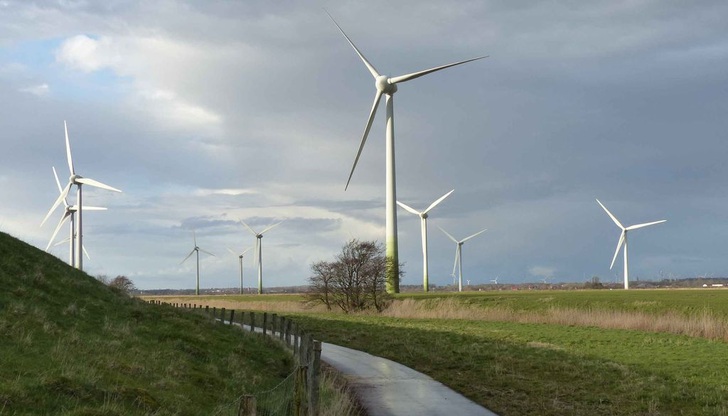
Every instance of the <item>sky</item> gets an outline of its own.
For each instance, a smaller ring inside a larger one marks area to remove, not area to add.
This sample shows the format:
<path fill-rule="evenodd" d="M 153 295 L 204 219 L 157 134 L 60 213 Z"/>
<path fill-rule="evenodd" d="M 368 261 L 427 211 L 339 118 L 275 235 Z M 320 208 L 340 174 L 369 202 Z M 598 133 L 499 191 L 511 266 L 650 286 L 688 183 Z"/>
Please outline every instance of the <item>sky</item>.
<path fill-rule="evenodd" d="M 490 57 L 402 83 L 395 97 L 397 198 L 420 210 L 453 188 L 455 192 L 429 213 L 430 284 L 451 285 L 455 246 L 436 226 L 460 239 L 487 227 L 487 231 L 463 245 L 463 280 L 472 284 L 550 281 L 581 282 L 595 275 L 608 282 L 622 277 L 621 259 L 609 270 L 620 231 L 595 201 L 597 197 L 626 225 L 664 219 L 668 222 L 629 233 L 630 279 L 728 275 L 728 143 L 728 3 L 721 1 L 399 1 L 161 1 L 91 0 L 24 1 L 0 0 L 0 229 L 44 250 L 63 211 L 59 208 L 42 228 L 40 223 L 59 194 L 50 168 L 56 167 L 64 185 L 68 178 L 62 122 L 67 121 L 76 172 L 122 190 L 121 194 L 85 186 L 84 204 L 107 207 L 108 211 L 84 213 L 84 245 L 92 258 L 83 264 L 90 275 L 129 276 L 139 289 L 195 287 L 195 259 L 180 263 L 194 246 L 193 229 L 200 247 L 216 255 L 202 255 L 200 285 L 205 288 L 238 286 L 238 258 L 226 250 L 240 251 L 254 245 L 254 236 L 238 222 L 241 218 L 258 231 L 280 220 L 286 220 L 263 237 L 264 287 L 306 284 L 312 262 L 331 260 L 349 238 L 384 241 L 384 109 L 382 104 L 348 190 L 344 189 L 374 97 L 373 78 L 326 14 L 327 10 L 380 73 L 396 76 L 482 55 Z M 423 282 L 419 218 L 399 209 L 399 258 L 404 264 L 403 286 Z M 244 258 L 245 287 L 256 286 L 252 250 Z M 51 246 L 50 252 L 67 261 L 67 243 Z"/>

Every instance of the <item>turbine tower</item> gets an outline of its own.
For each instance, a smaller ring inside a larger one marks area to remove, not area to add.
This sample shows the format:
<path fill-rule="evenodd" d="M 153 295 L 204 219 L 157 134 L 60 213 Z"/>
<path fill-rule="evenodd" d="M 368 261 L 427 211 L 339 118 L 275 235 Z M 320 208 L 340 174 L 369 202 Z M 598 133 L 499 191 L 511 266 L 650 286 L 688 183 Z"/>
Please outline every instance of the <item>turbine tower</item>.
<path fill-rule="evenodd" d="M 394 110 L 393 95 L 398 89 L 397 84 L 412 80 L 431 73 L 487 57 L 483 56 L 444 65 L 404 75 L 392 77 L 380 74 L 375 68 L 364 56 L 329 13 L 331 19 L 362 61 L 375 80 L 376 91 L 372 107 L 364 131 L 345 189 L 348 187 L 366 141 L 379 105 L 382 95 L 386 95 L 386 247 L 386 256 L 389 260 L 386 275 L 386 289 L 388 293 L 399 293 L 399 269 L 396 208 L 395 148 L 394 139 Z"/>
<path fill-rule="evenodd" d="M 423 262 L 423 288 L 424 292 L 429 292 L 428 263 L 428 256 L 427 233 L 427 224 L 428 212 L 431 210 L 452 193 L 454 190 L 450 191 L 431 204 L 428 208 L 421 212 L 418 211 L 401 202 L 397 201 L 397 204 L 409 212 L 414 214 L 420 217 L 422 242 Z"/>
<path fill-rule="evenodd" d="M 74 251 L 75 237 L 74 222 L 75 224 L 74 218 L 77 208 L 75 205 L 69 205 L 65 197 L 63 200 L 64 208 L 64 213 L 59 221 L 45 250 L 47 252 L 63 224 L 68 220 L 70 220 L 70 234 L 68 239 L 69 243 L 69 263 L 72 267 L 75 266 Z M 63 192 L 58 176 L 54 167 L 52 167 L 53 172 L 56 183 L 60 194 Z M 85 206 L 84 210 L 106 210 L 106 208 L 102 207 Z M 90 258 L 84 247 L 81 248 L 89 260 Z M 65 242 L 66 240 L 61 241 Z"/>
<path fill-rule="evenodd" d="M 283 221 L 274 224 L 269 226 L 259 233 L 255 231 L 248 225 L 244 221 L 240 220 L 240 221 L 256 238 L 255 252 L 258 275 L 258 294 L 262 294 L 263 267 L 262 266 L 262 239 L 264 234 L 268 231 L 282 223 Z"/>
<path fill-rule="evenodd" d="M 194 247 L 188 255 L 180 264 L 182 264 L 194 253 L 196 253 L 196 286 L 195 295 L 199 295 L 199 288 L 200 266 L 200 262 L 199 253 L 200 251 L 214 257 L 214 254 L 202 249 L 197 245 L 195 232 L 193 230 L 193 235 Z"/>
<path fill-rule="evenodd" d="M 244 254 L 248 252 L 250 248 L 246 249 L 240 253 L 239 254 L 232 250 L 233 249 L 228 248 L 228 251 L 235 256 L 239 257 L 240 273 L 240 294 L 244 294 L 243 277 L 243 262 Z"/>
<path fill-rule="evenodd" d="M 65 199 L 73 185 L 77 186 L 76 217 L 75 219 L 76 225 L 74 254 L 75 260 L 74 266 L 80 270 L 83 270 L 83 257 L 82 253 L 83 241 L 82 222 L 83 216 L 82 185 L 88 185 L 116 192 L 122 191 L 92 179 L 82 177 L 76 173 L 73 163 L 66 121 L 64 125 L 67 158 L 70 174 L 69 181 L 47 214 L 42 223 L 44 223 L 59 204 Z"/>
<path fill-rule="evenodd" d="M 620 249 L 624 245 L 624 252 L 623 256 L 624 260 L 624 289 L 629 289 L 628 253 L 627 232 L 637 229 L 657 224 L 666 222 L 666 220 L 662 220 L 646 223 L 638 224 L 626 227 L 624 227 L 612 213 L 597 199 L 596 200 L 598 203 L 615 223 L 622 231 L 620 235 L 616 249 L 610 267 L 610 271 L 614 265 Z"/>
<path fill-rule="evenodd" d="M 486 231 L 486 228 L 461 240 L 456 239 L 445 230 L 438 226 L 439 229 L 449 237 L 452 241 L 456 243 L 456 247 L 455 260 L 452 274 L 453 278 L 455 274 L 455 269 L 457 268 L 459 273 L 458 280 L 458 291 L 462 292 L 462 246 L 465 242 Z"/>

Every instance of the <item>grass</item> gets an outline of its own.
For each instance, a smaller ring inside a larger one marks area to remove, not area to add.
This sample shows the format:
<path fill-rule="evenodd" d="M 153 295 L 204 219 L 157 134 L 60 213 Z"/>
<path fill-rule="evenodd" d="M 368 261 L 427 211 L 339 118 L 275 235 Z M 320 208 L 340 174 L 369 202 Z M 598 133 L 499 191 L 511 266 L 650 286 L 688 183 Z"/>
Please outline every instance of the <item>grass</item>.
<path fill-rule="evenodd" d="M 277 343 L 212 322 L 207 317 L 166 306 L 151 305 L 114 291 L 82 272 L 72 269 L 57 259 L 5 234 L 0 232 L 0 324 L 0 415 L 28 414 L 89 415 L 214 415 L 235 414 L 238 398 L 245 393 L 253 393 L 273 387 L 292 371 L 293 359 Z"/>

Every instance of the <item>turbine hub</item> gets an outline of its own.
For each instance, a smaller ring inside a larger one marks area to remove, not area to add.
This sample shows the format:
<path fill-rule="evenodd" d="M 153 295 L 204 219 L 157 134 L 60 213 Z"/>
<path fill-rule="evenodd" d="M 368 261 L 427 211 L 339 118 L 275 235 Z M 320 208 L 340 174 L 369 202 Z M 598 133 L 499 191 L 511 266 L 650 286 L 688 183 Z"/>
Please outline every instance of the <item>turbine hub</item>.
<path fill-rule="evenodd" d="M 426 219 L 428 218 L 428 214 L 427 213 L 423 213 L 422 215 L 421 213 L 421 218 Z"/>
<path fill-rule="evenodd" d="M 382 92 L 384 94 L 391 95 L 395 93 L 398 89 L 396 84 L 390 83 L 388 76 L 382 75 L 376 78 L 375 85 L 378 91 Z"/>
<path fill-rule="evenodd" d="M 75 184 L 79 183 L 77 181 L 77 180 L 83 177 L 79 176 L 81 175 L 74 174 L 69 177 L 69 182 Z"/>

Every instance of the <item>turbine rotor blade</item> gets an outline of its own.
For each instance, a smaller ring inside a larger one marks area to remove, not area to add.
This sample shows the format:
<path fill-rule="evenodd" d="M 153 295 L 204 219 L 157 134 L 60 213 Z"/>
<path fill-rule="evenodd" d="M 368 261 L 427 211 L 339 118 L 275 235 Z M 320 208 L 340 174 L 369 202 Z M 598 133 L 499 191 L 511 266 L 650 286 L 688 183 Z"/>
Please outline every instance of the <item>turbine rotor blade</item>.
<path fill-rule="evenodd" d="M 52 213 L 61 202 L 64 201 L 69 191 L 72 184 L 68 183 L 54 203 L 51 208 L 48 212 L 46 216 L 41 223 L 41 226 L 45 223 Z"/>
<path fill-rule="evenodd" d="M 366 66 L 371 74 L 375 79 L 381 75 L 378 72 L 374 67 L 364 56 L 334 19 L 325 9 L 324 10 L 345 38 L 355 51 Z"/>
<path fill-rule="evenodd" d="M 83 206 L 83 211 L 88 211 L 86 210 L 93 211 L 102 211 L 107 210 L 109 209 L 105 207 L 87 206 Z M 77 211 L 78 207 L 75 205 L 71 206 L 70 205 L 69 209 L 74 209 L 72 210 Z"/>
<path fill-rule="evenodd" d="M 348 189 L 348 187 L 361 154 L 369 133 L 374 120 L 379 103 L 382 95 L 381 91 L 377 90 L 368 121 L 366 125 L 365 130 L 363 135 L 349 176 L 344 190 Z"/>
<path fill-rule="evenodd" d="M 476 236 L 486 231 L 488 229 L 484 229 L 472 235 L 467 237 L 460 241 L 463 243 L 468 240 L 475 237 Z"/>
<path fill-rule="evenodd" d="M 454 192 L 454 189 L 452 190 L 441 197 L 430 205 L 423 213 L 424 214 L 428 213 L 428 212 L 436 206 L 442 201 L 446 198 L 452 193 Z"/>
<path fill-rule="evenodd" d="M 112 191 L 118 192 L 122 192 L 122 191 L 118 189 L 102 183 L 98 181 L 88 178 L 77 178 L 76 181 L 82 184 L 84 184 Z"/>
<path fill-rule="evenodd" d="M 85 246 L 82 245 L 82 250 L 85 255 L 86 255 L 87 259 L 91 260 L 90 259 L 90 257 L 86 249 L 85 250 Z"/>
<path fill-rule="evenodd" d="M 457 240 L 451 235 L 449 233 L 439 226 L 437 226 L 440 230 L 448 236 L 451 240 L 457 244 L 460 242 Z"/>
<path fill-rule="evenodd" d="M 62 187 L 59 180 L 57 173 L 54 167 L 52 167 L 52 168 L 57 186 L 60 194 L 61 191 L 62 193 Z"/>
<path fill-rule="evenodd" d="M 67 124 L 65 120 L 64 121 L 64 126 L 65 138 L 66 146 L 67 160 L 69 168 L 69 170 L 72 176 L 75 175 L 75 170 L 73 164 L 70 146 L 70 142 L 68 133 Z"/>
<path fill-rule="evenodd" d="M 613 259 L 610 265 L 610 270 L 611 270 L 615 262 L 618 255 L 619 251 L 623 244 L 626 237 L 626 232 L 627 231 L 623 230 L 618 241 L 617 247 L 614 254 Z"/>
<path fill-rule="evenodd" d="M 241 257 L 243 255 L 252 249 L 252 247 L 250 247 L 246 249 L 241 253 L 240 254 Z"/>
<path fill-rule="evenodd" d="M 421 215 L 421 213 L 405 204 L 400 202 L 401 201 L 396 201 L 397 204 L 404 209 L 409 212 L 419 216 Z"/>
<path fill-rule="evenodd" d="M 231 249 L 232 248 L 227 247 L 227 250 L 232 254 L 235 256 L 239 256 L 236 252 Z"/>
<path fill-rule="evenodd" d="M 262 235 L 268 231 L 279 225 L 283 222 L 286 220 L 284 220 L 272 225 L 271 225 L 263 230 L 260 234 Z"/>
<path fill-rule="evenodd" d="M 634 230 L 652 225 L 658 224 L 666 222 L 666 220 L 661 220 L 657 221 L 629 226 L 626 229 L 627 231 Z"/>
<path fill-rule="evenodd" d="M 604 210 L 615 223 L 617 226 L 623 230 L 625 230 L 625 228 L 611 212 L 597 199 L 596 200 L 598 203 Z"/>
<path fill-rule="evenodd" d="M 414 79 L 418 78 L 425 75 L 451 67 L 482 59 L 489 57 L 487 56 L 481 56 L 475 58 L 448 64 L 413 73 L 408 74 L 400 76 L 389 78 L 389 84 L 395 84 L 408 81 Z"/>
<path fill-rule="evenodd" d="M 182 262 L 179 263 L 182 264 L 195 252 L 195 250 L 194 248 Z"/>
<path fill-rule="evenodd" d="M 455 277 L 455 273 L 457 266 L 458 261 L 460 254 L 460 247 L 459 244 L 456 248 L 455 258 L 453 267 L 452 276 Z"/>
<path fill-rule="evenodd" d="M 249 225 L 242 220 L 239 220 L 241 223 L 243 225 L 255 236 L 257 237 L 258 233 L 253 230 Z"/>
<path fill-rule="evenodd" d="M 214 256 L 215 256 L 215 255 L 205 250 L 198 247 L 199 251 L 200 251 L 209 255 Z"/>
<path fill-rule="evenodd" d="M 71 215 L 71 213 L 66 211 L 57 225 L 45 250 L 47 253 L 49 249 L 60 229 L 66 221 Z"/>

